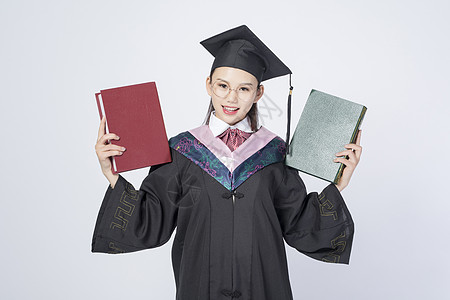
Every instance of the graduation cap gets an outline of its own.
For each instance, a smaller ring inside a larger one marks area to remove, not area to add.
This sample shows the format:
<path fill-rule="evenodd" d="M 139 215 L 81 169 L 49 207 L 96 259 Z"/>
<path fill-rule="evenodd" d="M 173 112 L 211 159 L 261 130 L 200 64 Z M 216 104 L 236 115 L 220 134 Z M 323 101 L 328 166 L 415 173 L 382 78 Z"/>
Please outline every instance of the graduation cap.
<path fill-rule="evenodd" d="M 231 29 L 200 42 L 215 58 L 212 66 L 211 71 L 219 67 L 231 67 L 243 70 L 255 76 L 259 83 L 265 80 L 285 75 L 292 74 L 291 70 L 245 25 Z M 291 98 L 293 88 L 291 84 L 291 77 L 289 77 L 290 90 L 288 98 L 288 105 L 287 130 L 286 143 L 289 144 L 291 105 Z M 287 145 L 287 150 L 290 148 Z"/>

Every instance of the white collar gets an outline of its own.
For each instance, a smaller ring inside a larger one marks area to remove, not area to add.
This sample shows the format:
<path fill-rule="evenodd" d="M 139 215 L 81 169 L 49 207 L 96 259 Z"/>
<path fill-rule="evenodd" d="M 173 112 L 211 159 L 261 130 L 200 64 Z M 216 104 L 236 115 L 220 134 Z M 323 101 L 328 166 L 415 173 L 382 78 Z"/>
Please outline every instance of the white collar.
<path fill-rule="evenodd" d="M 231 129 L 235 129 L 236 128 L 245 132 L 252 133 L 254 132 L 251 128 L 249 121 L 247 117 L 242 120 L 234 125 L 231 125 L 231 126 L 227 123 L 220 119 L 215 116 L 215 112 L 214 110 L 211 114 L 209 122 L 209 127 L 214 136 L 216 137 L 222 133 L 230 127 Z"/>

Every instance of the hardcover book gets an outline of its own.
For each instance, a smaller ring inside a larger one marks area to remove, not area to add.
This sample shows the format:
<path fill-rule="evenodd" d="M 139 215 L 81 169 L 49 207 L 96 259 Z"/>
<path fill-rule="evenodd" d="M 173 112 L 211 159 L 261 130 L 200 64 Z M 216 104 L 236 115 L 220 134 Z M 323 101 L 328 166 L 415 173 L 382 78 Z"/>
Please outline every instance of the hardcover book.
<path fill-rule="evenodd" d="M 308 98 L 290 144 L 289 152 L 286 156 L 285 164 L 298 170 L 336 184 L 338 183 L 343 171 L 344 165 L 333 161 L 336 153 L 346 150 L 344 145 L 356 142 L 356 137 L 367 108 L 362 105 L 328 94 L 316 90 L 312 90 Z"/>
<path fill-rule="evenodd" d="M 100 117 L 106 116 L 106 133 L 116 133 L 120 138 L 120 140 L 111 140 L 110 142 L 127 148 L 122 155 L 112 157 L 112 170 L 114 174 L 122 172 L 141 168 L 164 163 L 171 161 L 171 157 L 157 90 L 155 82 L 150 82 L 139 84 L 102 90 L 95 94 Z"/>

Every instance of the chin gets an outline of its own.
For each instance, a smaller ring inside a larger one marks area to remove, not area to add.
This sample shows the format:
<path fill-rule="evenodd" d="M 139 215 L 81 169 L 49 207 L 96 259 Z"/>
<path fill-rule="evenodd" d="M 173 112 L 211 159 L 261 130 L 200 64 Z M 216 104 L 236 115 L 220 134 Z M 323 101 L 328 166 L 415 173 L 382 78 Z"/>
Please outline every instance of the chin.
<path fill-rule="evenodd" d="M 231 116 L 233 117 L 225 115 L 224 117 L 224 121 L 228 123 L 230 125 L 234 125 L 244 119 L 246 117 L 236 116 Z"/>

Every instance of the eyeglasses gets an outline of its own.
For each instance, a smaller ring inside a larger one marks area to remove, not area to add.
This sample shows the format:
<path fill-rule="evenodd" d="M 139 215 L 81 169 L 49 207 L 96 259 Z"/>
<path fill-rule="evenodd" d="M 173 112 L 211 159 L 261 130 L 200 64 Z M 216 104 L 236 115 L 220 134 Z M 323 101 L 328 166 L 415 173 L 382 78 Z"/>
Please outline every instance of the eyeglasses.
<path fill-rule="evenodd" d="M 253 86 L 247 84 L 241 85 L 234 89 L 230 88 L 228 83 L 224 81 L 220 80 L 218 80 L 213 83 L 212 88 L 213 93 L 220 98 L 226 98 L 231 92 L 233 90 L 235 91 L 239 99 L 243 101 L 248 101 L 252 99 L 256 90 Z"/>

